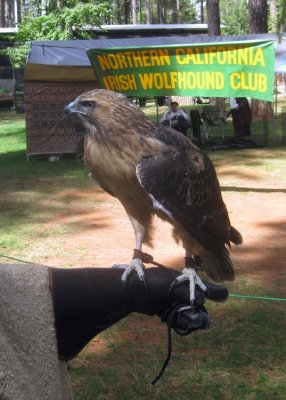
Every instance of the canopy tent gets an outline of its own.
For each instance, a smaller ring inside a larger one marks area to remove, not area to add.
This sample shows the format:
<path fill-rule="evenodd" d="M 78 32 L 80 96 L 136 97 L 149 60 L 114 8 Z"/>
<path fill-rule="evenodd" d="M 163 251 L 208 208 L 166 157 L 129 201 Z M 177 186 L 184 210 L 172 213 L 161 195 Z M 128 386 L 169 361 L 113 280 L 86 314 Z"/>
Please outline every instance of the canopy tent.
<path fill-rule="evenodd" d="M 64 105 L 71 101 L 82 92 L 99 87 L 86 51 L 96 48 L 102 49 L 157 46 L 174 46 L 179 45 L 222 43 L 235 41 L 270 40 L 277 40 L 277 35 L 270 34 L 211 37 L 201 34 L 199 35 L 177 36 L 165 36 L 143 37 L 116 39 L 109 38 L 105 39 L 54 41 L 32 41 L 26 64 L 24 77 L 25 83 L 25 107 L 27 126 L 27 155 L 38 154 L 77 153 L 82 145 L 82 134 L 79 128 L 73 126 L 70 122 L 62 120 L 62 112 Z M 286 32 L 282 37 L 281 42 L 277 44 L 275 51 L 275 73 L 286 73 Z"/>
<path fill-rule="evenodd" d="M 117 39 L 105 39 L 54 41 L 32 41 L 25 71 L 25 80 L 36 80 L 40 78 L 48 81 L 49 77 L 45 75 L 40 77 L 38 72 L 35 66 L 72 67 L 91 67 L 86 51 L 91 49 L 98 48 L 104 49 L 115 48 L 141 47 L 156 46 L 179 45 L 217 43 L 259 40 L 272 40 L 277 41 L 279 37 L 275 34 L 255 34 L 251 35 L 225 36 L 214 36 L 212 37 L 204 35 L 178 36 L 164 36 Z M 278 41 L 275 51 L 275 66 L 274 68 L 276 73 L 286 73 L 286 32 L 281 36 L 281 42 Z M 35 71 L 36 75 L 32 75 Z"/>

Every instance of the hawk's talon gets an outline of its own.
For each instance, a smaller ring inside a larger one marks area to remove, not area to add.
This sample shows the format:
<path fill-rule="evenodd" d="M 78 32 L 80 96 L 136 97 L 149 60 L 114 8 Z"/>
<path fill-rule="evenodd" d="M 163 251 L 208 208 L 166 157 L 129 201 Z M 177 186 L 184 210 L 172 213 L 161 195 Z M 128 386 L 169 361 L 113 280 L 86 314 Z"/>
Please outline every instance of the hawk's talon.
<path fill-rule="evenodd" d="M 114 268 L 118 268 L 125 269 L 124 273 L 122 275 L 121 280 L 124 286 L 128 283 L 127 282 L 128 278 L 133 271 L 137 273 L 139 280 L 145 284 L 146 285 L 144 269 L 144 266 L 141 259 L 134 259 L 128 264 L 123 265 L 121 264 L 115 264 L 111 267 Z"/>
<path fill-rule="evenodd" d="M 194 269 L 188 268 L 184 268 L 181 275 L 174 280 L 170 286 L 169 291 L 170 291 L 176 286 L 177 286 L 183 282 L 188 281 L 189 281 L 190 301 L 190 303 L 192 306 L 195 301 L 195 287 L 197 284 L 204 293 L 208 292 L 207 291 L 207 288 L 199 277 Z"/>

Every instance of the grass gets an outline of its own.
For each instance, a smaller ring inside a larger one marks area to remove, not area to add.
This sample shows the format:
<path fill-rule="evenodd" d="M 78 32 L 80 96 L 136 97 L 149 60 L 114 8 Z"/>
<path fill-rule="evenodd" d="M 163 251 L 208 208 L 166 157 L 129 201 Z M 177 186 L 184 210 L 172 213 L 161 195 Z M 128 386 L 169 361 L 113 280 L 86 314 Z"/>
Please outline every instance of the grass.
<path fill-rule="evenodd" d="M 172 359 L 164 376 L 155 386 L 151 386 L 150 382 L 160 369 L 166 353 L 166 335 L 164 329 L 156 323 L 146 334 L 147 338 L 160 336 L 160 342 L 147 344 L 139 340 L 121 343 L 117 338 L 126 337 L 126 331 L 132 327 L 132 332 L 138 330 L 138 336 L 142 338 L 140 331 L 144 325 L 144 318 L 134 315 L 118 325 L 109 335 L 108 341 L 113 339 L 115 345 L 103 354 L 97 354 L 96 359 L 87 351 L 71 364 L 72 380 L 80 379 L 80 390 L 76 391 L 76 399 L 110 398 L 123 399 L 132 398 L 165 400 L 174 396 L 178 399 L 190 398 L 196 400 L 203 398 L 208 400 L 219 399 L 285 399 L 285 366 L 286 356 L 284 338 L 285 323 L 282 306 L 271 307 L 266 303 L 249 305 L 245 303 L 230 300 L 226 306 L 208 306 L 214 325 L 209 331 L 193 333 L 190 337 L 183 338 L 174 336 L 174 351 Z"/>
<path fill-rule="evenodd" d="M 88 187 L 87 171 L 83 165 L 76 162 L 76 158 L 65 158 L 58 162 L 47 162 L 47 158 L 32 158 L 27 162 L 25 150 L 25 125 L 24 120 L 17 121 L 7 120 L 0 123 L 1 138 L 0 143 L 1 195 L 0 200 L 1 214 L 0 227 L 1 231 L 0 240 L 0 250 L 6 254 L 11 255 L 16 253 L 17 257 L 26 256 L 25 249 L 29 248 L 34 239 L 60 235 L 77 227 L 58 225 L 47 227 L 49 221 L 53 220 L 55 213 L 79 213 L 82 207 L 80 203 L 69 197 L 69 189 Z"/>
<path fill-rule="evenodd" d="M 167 400 L 171 398 L 199 400 L 285 400 L 286 387 L 285 303 L 237 299 L 232 298 L 224 304 L 206 303 L 212 322 L 212 329 L 205 331 L 196 332 L 186 337 L 179 337 L 173 333 L 173 356 L 165 374 L 155 386 L 149 384 L 159 371 L 165 358 L 167 349 L 166 328 L 158 319 L 134 314 L 125 319 L 95 338 L 80 355 L 70 362 L 70 373 L 75 400 L 142 399 Z M 81 227 L 76 223 L 66 225 L 64 215 L 82 215 L 90 209 L 95 210 L 100 206 L 100 199 L 96 201 L 74 196 L 74 190 L 86 191 L 91 189 L 86 169 L 72 157 L 63 158 L 60 162 L 52 163 L 45 159 L 33 158 L 27 163 L 25 152 L 25 121 L 0 121 L 0 182 L 1 186 L 0 209 L 0 253 L 10 256 L 23 257 L 36 262 L 40 255 L 45 259 L 61 253 L 62 257 L 68 259 L 68 253 L 65 249 L 72 232 L 81 233 Z M 243 151 L 217 152 L 210 153 L 218 171 L 225 196 L 238 189 L 248 194 L 250 188 L 261 190 L 286 189 L 285 165 L 285 147 L 267 148 Z M 241 277 L 229 287 L 232 293 L 236 293 L 285 297 L 285 282 L 281 280 L 272 280 L 266 288 L 255 275 Z M 77 249 L 81 257 L 85 257 L 86 247 Z"/>

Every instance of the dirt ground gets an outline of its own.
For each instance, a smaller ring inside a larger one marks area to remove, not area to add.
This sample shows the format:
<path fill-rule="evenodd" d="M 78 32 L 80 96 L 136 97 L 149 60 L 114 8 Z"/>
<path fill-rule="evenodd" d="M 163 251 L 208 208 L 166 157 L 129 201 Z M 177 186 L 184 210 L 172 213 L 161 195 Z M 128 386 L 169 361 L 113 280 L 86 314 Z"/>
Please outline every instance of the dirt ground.
<path fill-rule="evenodd" d="M 221 184 L 223 197 L 228 209 L 232 225 L 236 227 L 243 235 L 244 243 L 240 246 L 233 246 L 231 253 L 237 277 L 261 281 L 262 285 L 271 286 L 272 283 L 286 281 L 285 259 L 286 255 L 285 239 L 286 231 L 286 191 L 284 179 L 277 182 L 270 179 L 263 185 L 250 183 L 249 177 L 244 179 L 243 175 L 239 177 L 239 181 L 234 184 L 233 173 L 225 167 L 217 169 Z M 97 187 L 91 187 L 83 191 L 72 190 L 62 193 L 63 197 L 67 196 L 85 204 L 92 204 L 96 198 L 97 203 L 81 212 L 59 214 L 56 224 L 77 225 L 77 232 L 67 233 L 59 244 L 63 251 L 47 254 L 48 264 L 53 266 L 108 267 L 115 263 L 127 263 L 131 258 L 134 245 L 134 237 L 132 227 L 124 210 L 119 202 Z M 184 252 L 180 245 L 176 244 L 172 238 L 171 227 L 165 222 L 155 219 L 153 248 L 144 247 L 144 251 L 152 254 L 155 260 L 169 267 L 180 268 L 183 262 Z M 53 240 L 60 241 L 59 237 L 46 239 L 52 244 Z"/>

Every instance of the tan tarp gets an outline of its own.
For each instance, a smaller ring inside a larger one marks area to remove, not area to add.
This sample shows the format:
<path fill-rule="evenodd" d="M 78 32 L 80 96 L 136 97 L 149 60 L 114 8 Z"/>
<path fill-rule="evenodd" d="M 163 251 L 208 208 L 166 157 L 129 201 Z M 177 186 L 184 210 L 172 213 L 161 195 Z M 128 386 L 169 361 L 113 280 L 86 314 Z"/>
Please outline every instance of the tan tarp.
<path fill-rule="evenodd" d="M 0 280 L 1 284 L 0 297 L 0 399 L 9 400 L 70 400 L 71 396 L 66 363 L 59 361 L 57 351 L 53 306 L 51 293 L 49 288 L 48 267 L 37 265 L 26 265 L 22 264 L 14 265 L 0 264 Z"/>

